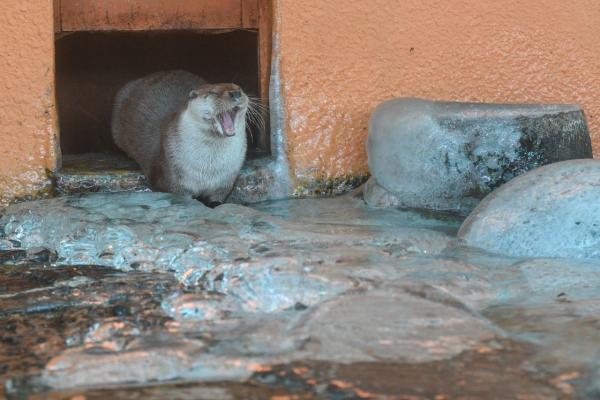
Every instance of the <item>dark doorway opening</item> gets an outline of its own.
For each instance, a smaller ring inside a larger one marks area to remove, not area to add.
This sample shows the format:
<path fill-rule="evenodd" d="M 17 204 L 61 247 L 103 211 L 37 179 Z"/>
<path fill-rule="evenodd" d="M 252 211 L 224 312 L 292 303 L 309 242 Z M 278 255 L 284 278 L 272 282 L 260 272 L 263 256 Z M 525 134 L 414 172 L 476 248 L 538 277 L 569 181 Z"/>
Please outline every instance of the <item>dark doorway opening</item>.
<path fill-rule="evenodd" d="M 120 153 L 112 139 L 110 123 L 114 97 L 119 88 L 129 81 L 157 71 L 177 69 L 186 70 L 201 76 L 210 82 L 236 82 L 251 96 L 259 97 L 260 92 L 259 61 L 259 36 L 257 31 L 235 30 L 230 32 L 208 34 L 203 32 L 187 31 L 105 32 L 76 32 L 63 34 L 56 41 L 56 81 L 61 150 L 63 157 L 88 153 Z M 255 125 L 250 125 L 248 135 L 249 157 L 253 158 L 268 154 L 268 131 Z"/>

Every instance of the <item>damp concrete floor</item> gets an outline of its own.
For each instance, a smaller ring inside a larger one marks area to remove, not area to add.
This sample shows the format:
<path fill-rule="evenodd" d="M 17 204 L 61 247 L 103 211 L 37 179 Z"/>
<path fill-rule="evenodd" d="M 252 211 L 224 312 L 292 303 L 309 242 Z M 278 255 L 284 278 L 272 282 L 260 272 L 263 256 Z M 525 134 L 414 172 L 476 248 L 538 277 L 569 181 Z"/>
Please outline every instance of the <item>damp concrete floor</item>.
<path fill-rule="evenodd" d="M 229 204 L 210 209 L 194 201 L 166 194 L 144 192 L 75 195 L 13 205 L 3 211 L 0 223 L 0 398 L 65 399 L 436 399 L 600 399 L 600 263 L 544 258 L 515 259 L 464 246 L 455 237 L 462 220 L 456 216 L 394 209 L 373 209 L 366 207 L 359 192 L 337 198 L 288 200 L 245 206 Z"/>

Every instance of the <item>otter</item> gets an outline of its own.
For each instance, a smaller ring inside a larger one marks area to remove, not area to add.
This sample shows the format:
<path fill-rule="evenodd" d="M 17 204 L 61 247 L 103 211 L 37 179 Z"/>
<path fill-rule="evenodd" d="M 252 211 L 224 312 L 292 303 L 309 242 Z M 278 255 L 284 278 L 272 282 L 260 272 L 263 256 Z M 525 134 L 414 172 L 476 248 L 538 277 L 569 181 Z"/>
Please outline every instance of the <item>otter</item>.
<path fill-rule="evenodd" d="M 246 151 L 246 116 L 250 100 L 240 87 L 232 83 L 210 84 L 200 77 L 185 71 L 166 71 L 152 74 L 128 83 L 118 91 L 115 99 L 112 120 L 112 134 L 116 145 L 138 163 L 153 190 L 188 195 L 212 206 L 223 203 L 231 191 L 245 159 Z"/>

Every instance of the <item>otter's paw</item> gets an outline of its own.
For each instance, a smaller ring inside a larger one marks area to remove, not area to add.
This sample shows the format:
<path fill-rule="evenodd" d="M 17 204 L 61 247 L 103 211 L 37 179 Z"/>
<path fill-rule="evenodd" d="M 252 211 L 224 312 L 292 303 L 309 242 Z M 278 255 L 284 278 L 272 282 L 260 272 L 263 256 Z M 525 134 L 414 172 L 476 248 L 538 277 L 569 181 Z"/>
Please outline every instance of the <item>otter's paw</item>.
<path fill-rule="evenodd" d="M 201 202 L 206 206 L 210 208 L 215 208 L 223 203 L 220 201 L 211 200 L 203 196 L 195 196 L 194 199 Z"/>

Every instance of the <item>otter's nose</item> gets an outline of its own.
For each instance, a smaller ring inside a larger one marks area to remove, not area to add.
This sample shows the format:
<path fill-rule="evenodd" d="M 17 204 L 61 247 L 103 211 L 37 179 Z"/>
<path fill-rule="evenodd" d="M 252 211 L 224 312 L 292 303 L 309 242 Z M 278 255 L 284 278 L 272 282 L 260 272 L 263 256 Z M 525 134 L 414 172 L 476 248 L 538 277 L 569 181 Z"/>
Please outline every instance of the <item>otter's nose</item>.
<path fill-rule="evenodd" d="M 240 90 L 234 90 L 229 92 L 229 95 L 232 100 L 238 100 L 240 99 L 242 94 Z"/>

